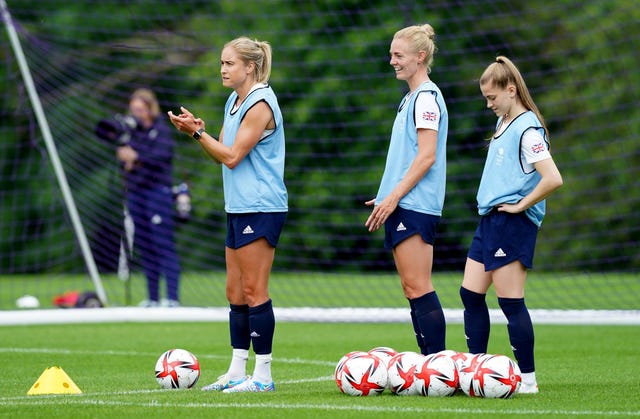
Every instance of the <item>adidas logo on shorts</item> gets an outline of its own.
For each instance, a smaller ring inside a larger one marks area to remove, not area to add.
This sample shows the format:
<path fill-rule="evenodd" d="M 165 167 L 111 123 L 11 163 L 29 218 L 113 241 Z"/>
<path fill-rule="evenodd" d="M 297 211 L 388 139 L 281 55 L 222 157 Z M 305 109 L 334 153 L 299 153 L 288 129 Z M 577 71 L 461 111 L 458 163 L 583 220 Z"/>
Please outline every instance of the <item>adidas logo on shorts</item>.
<path fill-rule="evenodd" d="M 508 255 L 502 250 L 504 249 L 500 248 L 495 252 L 494 257 L 505 257 Z"/>
<path fill-rule="evenodd" d="M 243 234 L 253 234 L 254 232 L 250 225 L 247 225 L 244 229 L 242 233 Z"/>
<path fill-rule="evenodd" d="M 401 222 L 397 225 L 396 231 L 405 231 L 407 230 L 403 223 Z"/>

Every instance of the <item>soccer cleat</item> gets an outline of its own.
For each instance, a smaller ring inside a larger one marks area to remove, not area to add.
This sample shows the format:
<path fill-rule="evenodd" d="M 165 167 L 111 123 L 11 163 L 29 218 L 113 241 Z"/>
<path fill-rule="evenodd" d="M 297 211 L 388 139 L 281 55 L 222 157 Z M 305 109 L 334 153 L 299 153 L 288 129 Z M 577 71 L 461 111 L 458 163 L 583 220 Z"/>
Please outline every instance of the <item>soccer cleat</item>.
<path fill-rule="evenodd" d="M 202 387 L 202 391 L 221 391 L 232 388 L 241 384 L 247 381 L 249 377 L 247 376 L 242 377 L 236 380 L 230 380 L 227 374 L 222 374 L 224 375 L 219 376 L 216 382 L 213 383 L 206 386 Z"/>
<path fill-rule="evenodd" d="M 158 307 L 159 305 L 158 301 L 150 300 L 144 300 L 138 304 L 138 307 L 150 308 L 153 307 Z"/>
<path fill-rule="evenodd" d="M 528 384 L 522 383 L 520 388 L 518 392 L 520 394 L 536 394 L 539 392 L 538 385 L 536 384 Z"/>
<path fill-rule="evenodd" d="M 271 392 L 275 391 L 275 385 L 273 381 L 269 383 L 265 384 L 254 380 L 250 377 L 240 384 L 230 388 L 223 390 L 223 393 L 229 393 L 252 392 Z"/>

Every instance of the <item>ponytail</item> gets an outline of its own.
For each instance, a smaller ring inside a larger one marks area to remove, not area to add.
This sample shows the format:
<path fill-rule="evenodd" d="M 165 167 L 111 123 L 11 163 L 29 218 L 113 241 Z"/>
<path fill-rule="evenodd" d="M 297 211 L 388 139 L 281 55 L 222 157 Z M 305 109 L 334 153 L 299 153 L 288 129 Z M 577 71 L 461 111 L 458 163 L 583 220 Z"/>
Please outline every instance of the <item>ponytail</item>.
<path fill-rule="evenodd" d="M 272 57 L 272 51 L 271 47 L 269 43 L 264 41 L 260 41 L 262 42 L 257 42 L 259 47 L 262 51 L 262 64 L 259 69 L 257 81 L 263 83 L 268 83 L 270 78 Z"/>
<path fill-rule="evenodd" d="M 495 62 L 489 65 L 483 73 L 479 81 L 481 86 L 491 83 L 495 86 L 502 89 L 506 89 L 509 84 L 515 85 L 518 97 L 525 108 L 531 111 L 536 115 L 544 130 L 547 141 L 550 141 L 549 132 L 544 119 L 541 113 L 532 98 L 527 87 L 523 77 L 518 69 L 513 62 L 504 56 L 498 56 Z"/>

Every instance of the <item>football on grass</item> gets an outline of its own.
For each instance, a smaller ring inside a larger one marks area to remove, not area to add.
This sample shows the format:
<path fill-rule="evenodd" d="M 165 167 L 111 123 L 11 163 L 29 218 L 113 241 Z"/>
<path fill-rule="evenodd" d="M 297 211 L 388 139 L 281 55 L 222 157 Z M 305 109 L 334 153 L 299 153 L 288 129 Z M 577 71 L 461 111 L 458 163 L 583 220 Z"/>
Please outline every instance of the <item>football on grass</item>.
<path fill-rule="evenodd" d="M 343 363 L 339 388 L 344 393 L 353 396 L 373 396 L 378 395 L 383 392 L 387 384 L 387 371 L 383 364 L 378 357 L 369 354 L 365 354 L 360 356 L 356 355 L 349 358 Z"/>
<path fill-rule="evenodd" d="M 442 353 L 437 353 L 426 356 L 421 364 L 418 364 L 414 374 L 416 381 L 421 382 L 421 393 L 423 396 L 436 397 L 444 397 L 451 396 L 457 391 L 459 382 L 459 375 L 455 363 L 452 358 Z"/>
<path fill-rule="evenodd" d="M 161 355 L 157 361 L 155 368 L 155 376 L 160 386 L 165 389 L 187 389 L 193 387 L 197 382 L 200 376 L 200 365 L 197 359 L 193 354 L 186 350 L 180 349 L 173 349 L 167 351 Z"/>
<path fill-rule="evenodd" d="M 492 355 L 482 360 L 477 366 L 472 381 L 472 389 L 473 393 L 485 398 L 509 398 L 519 391 L 521 384 L 521 373 L 517 364 L 507 356 L 501 355 Z"/>
<path fill-rule="evenodd" d="M 353 357 L 367 355 L 367 353 L 362 351 L 353 351 L 344 355 L 338 362 L 335 368 L 334 373 L 334 379 L 336 383 L 341 390 L 341 382 L 344 363 L 349 359 Z"/>
<path fill-rule="evenodd" d="M 403 396 L 419 395 L 422 394 L 422 389 L 423 381 L 415 379 L 415 372 L 418 366 L 424 362 L 424 356 L 415 352 L 401 352 L 391 358 L 388 365 L 388 385 L 391 391 L 395 394 Z"/>
<path fill-rule="evenodd" d="M 485 359 L 492 355 L 482 353 L 480 354 L 465 354 L 467 355 L 465 359 L 458 363 L 459 383 L 459 388 L 467 395 L 471 397 L 480 397 L 481 395 L 476 393 L 473 385 L 473 379 L 478 365 Z"/>

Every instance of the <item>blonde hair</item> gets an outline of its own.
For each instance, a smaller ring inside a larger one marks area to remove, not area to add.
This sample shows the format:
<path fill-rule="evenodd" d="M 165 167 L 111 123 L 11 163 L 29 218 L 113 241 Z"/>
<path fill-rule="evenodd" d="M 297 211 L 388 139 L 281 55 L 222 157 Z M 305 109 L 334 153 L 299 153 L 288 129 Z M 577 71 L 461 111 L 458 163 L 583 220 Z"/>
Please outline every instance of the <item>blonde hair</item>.
<path fill-rule="evenodd" d="M 405 39 L 409 41 L 410 47 L 414 53 L 418 53 L 421 51 L 425 51 L 426 55 L 425 66 L 427 70 L 427 74 L 431 72 L 431 65 L 433 61 L 433 57 L 437 49 L 435 43 L 435 32 L 433 28 L 430 24 L 424 24 L 422 25 L 415 25 L 403 28 L 395 33 L 394 39 Z"/>
<path fill-rule="evenodd" d="M 272 50 L 270 44 L 264 41 L 253 40 L 247 37 L 239 37 L 225 44 L 224 48 L 229 47 L 234 49 L 245 63 L 254 62 L 255 64 L 254 77 L 256 82 L 265 83 L 269 81 L 271 71 L 272 55 Z"/>
<path fill-rule="evenodd" d="M 533 100 L 530 94 L 523 77 L 518 69 L 513 62 L 504 56 L 498 56 L 495 61 L 486 68 L 478 83 L 483 86 L 491 82 L 496 88 L 505 89 L 511 84 L 515 85 L 517 94 L 524 107 L 533 112 L 539 120 L 545 132 L 548 142 L 549 140 L 549 133 L 544 118 Z"/>
<path fill-rule="evenodd" d="M 155 121 L 161 113 L 159 103 L 156 96 L 153 91 L 147 88 L 139 88 L 134 91 L 130 98 L 130 102 L 136 99 L 140 100 L 146 104 L 149 110 L 151 116 Z"/>

